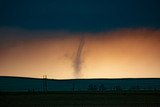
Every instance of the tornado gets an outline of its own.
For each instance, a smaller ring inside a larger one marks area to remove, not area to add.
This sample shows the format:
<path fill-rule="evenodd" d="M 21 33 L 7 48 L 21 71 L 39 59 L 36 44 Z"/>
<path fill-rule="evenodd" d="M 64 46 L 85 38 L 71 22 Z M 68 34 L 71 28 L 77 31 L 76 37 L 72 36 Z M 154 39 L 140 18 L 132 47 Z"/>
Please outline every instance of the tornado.
<path fill-rule="evenodd" d="M 82 52 L 84 47 L 85 42 L 85 38 L 83 35 L 80 40 L 80 41 L 77 51 L 75 58 L 73 62 L 74 66 L 73 64 L 74 68 L 74 73 L 76 78 L 79 77 L 80 77 L 82 66 L 83 60 L 82 56 Z"/>

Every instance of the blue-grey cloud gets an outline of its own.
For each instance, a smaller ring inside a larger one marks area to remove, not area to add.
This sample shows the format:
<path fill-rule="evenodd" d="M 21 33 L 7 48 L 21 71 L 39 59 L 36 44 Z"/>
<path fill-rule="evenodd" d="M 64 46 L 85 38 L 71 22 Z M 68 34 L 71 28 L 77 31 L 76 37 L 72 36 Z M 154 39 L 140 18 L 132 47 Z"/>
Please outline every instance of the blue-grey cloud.
<path fill-rule="evenodd" d="M 2 27 L 7 26 L 12 27 L 16 27 L 35 30 L 48 30 L 61 31 L 84 32 L 98 32 L 115 29 L 122 28 L 148 27 L 156 28 L 160 28 L 160 11 L 159 13 L 160 8 L 159 4 L 160 4 L 159 0 L 77 0 L 49 0 L 13 0 L 1 0 L 0 3 L 0 26 Z"/>

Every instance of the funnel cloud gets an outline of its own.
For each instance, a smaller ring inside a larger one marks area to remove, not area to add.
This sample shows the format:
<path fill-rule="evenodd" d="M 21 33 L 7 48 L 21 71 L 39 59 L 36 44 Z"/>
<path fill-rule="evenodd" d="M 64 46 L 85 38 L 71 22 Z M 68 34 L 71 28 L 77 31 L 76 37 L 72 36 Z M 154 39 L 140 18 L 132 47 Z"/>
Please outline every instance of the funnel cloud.
<path fill-rule="evenodd" d="M 85 38 L 83 35 L 80 40 L 79 47 L 78 45 L 77 53 L 73 62 L 74 72 L 75 72 L 75 76 L 78 77 L 82 74 L 79 73 L 81 73 L 82 65 L 83 62 L 82 53 L 85 42 Z"/>

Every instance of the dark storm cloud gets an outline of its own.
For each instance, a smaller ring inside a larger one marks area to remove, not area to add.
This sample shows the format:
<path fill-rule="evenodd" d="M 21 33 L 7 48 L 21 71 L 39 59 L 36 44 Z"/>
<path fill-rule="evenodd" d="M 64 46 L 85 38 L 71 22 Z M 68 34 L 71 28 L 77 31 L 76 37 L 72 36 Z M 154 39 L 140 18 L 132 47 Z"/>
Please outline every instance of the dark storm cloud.
<path fill-rule="evenodd" d="M 1 0 L 0 3 L 0 28 L 5 26 L 29 29 L 34 30 L 45 30 L 64 31 L 93 32 L 116 29 L 121 28 L 128 28 L 143 27 L 160 28 L 160 11 L 159 13 L 160 8 L 159 4 L 160 4 L 159 0 Z"/>

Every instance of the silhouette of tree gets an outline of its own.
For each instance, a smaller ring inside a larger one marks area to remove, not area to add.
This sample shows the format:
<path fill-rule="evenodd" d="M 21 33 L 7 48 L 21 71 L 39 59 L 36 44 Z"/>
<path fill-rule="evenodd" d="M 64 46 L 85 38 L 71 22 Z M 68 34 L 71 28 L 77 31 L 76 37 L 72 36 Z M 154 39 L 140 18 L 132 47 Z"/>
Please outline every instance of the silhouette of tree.
<path fill-rule="evenodd" d="M 88 91 L 97 91 L 98 89 L 96 85 L 90 84 L 88 86 Z"/>
<path fill-rule="evenodd" d="M 121 86 L 115 86 L 114 90 L 115 89 L 117 91 L 121 91 L 122 90 Z"/>
<path fill-rule="evenodd" d="M 105 91 L 105 87 L 104 84 L 100 84 L 99 89 L 99 91 Z"/>

